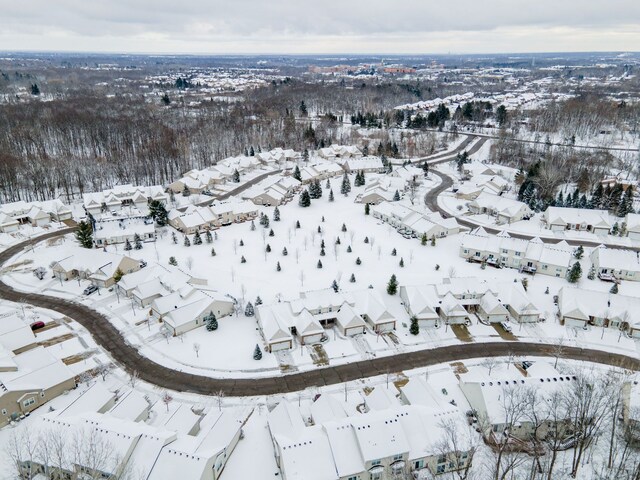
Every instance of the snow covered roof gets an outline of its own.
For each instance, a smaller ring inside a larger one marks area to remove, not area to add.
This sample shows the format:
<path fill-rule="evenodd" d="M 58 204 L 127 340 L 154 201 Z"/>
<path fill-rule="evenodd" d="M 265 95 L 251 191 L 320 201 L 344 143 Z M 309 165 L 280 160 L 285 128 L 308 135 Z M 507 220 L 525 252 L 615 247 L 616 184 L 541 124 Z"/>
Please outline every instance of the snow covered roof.
<path fill-rule="evenodd" d="M 595 227 L 610 228 L 611 224 L 609 218 L 609 213 L 604 210 L 587 209 L 563 207 L 548 207 L 544 213 L 544 217 L 549 225 L 563 225 L 572 224 L 591 225 Z"/>
<path fill-rule="evenodd" d="M 631 322 L 634 315 L 640 308 L 640 298 L 605 292 L 569 287 L 562 287 L 558 294 L 558 305 L 561 316 L 568 316 L 574 318 L 580 318 L 587 321 L 592 317 L 614 319 Z"/>
<path fill-rule="evenodd" d="M 484 191 L 477 196 L 478 197 L 470 202 L 471 205 L 481 209 L 486 209 L 494 211 L 498 214 L 511 217 L 523 211 L 531 214 L 530 208 L 525 203 L 498 195 L 495 195 Z"/>
<path fill-rule="evenodd" d="M 10 351 L 14 351 L 19 349 L 28 345 L 34 344 L 36 341 L 35 335 L 29 326 L 20 318 L 14 313 L 0 319 L 0 344 Z"/>
<path fill-rule="evenodd" d="M 494 315 L 508 315 L 508 311 L 502 304 L 492 292 L 488 292 L 483 295 L 479 305 L 487 314 Z"/>
<path fill-rule="evenodd" d="M 385 168 L 380 157 L 374 156 L 364 156 L 366 157 L 354 158 L 349 158 L 344 162 L 351 171 L 374 169 L 379 170 Z"/>
<path fill-rule="evenodd" d="M 600 268 L 606 268 L 621 271 L 640 272 L 640 261 L 638 252 L 630 250 L 617 249 L 600 246 L 592 251 L 590 257 L 593 263 Z"/>
<path fill-rule="evenodd" d="M 340 308 L 340 309 L 336 316 L 336 321 L 343 329 L 354 328 L 362 327 L 366 325 L 363 319 L 356 312 L 350 304 L 344 303 Z"/>
<path fill-rule="evenodd" d="M 467 316 L 468 314 L 465 309 L 451 292 L 448 292 L 440 302 L 440 309 L 443 314 L 448 317 L 454 317 Z"/>
<path fill-rule="evenodd" d="M 310 409 L 312 418 L 315 424 L 321 424 L 328 421 L 337 420 L 348 417 L 348 414 L 343 403 L 339 401 L 330 393 L 320 394 L 320 397 L 311 404 Z"/>
<path fill-rule="evenodd" d="M 150 405 L 141 392 L 134 390 L 130 390 L 130 391 L 121 396 L 113 408 L 109 410 L 108 414 L 115 417 L 127 420 L 136 421 L 142 415 L 149 410 Z"/>
<path fill-rule="evenodd" d="M 66 365 L 45 348 L 40 346 L 24 352 L 13 357 L 17 370 L 11 371 L 0 372 L 0 383 L 9 391 L 49 389 L 71 379 L 75 378 L 75 372 Z"/>

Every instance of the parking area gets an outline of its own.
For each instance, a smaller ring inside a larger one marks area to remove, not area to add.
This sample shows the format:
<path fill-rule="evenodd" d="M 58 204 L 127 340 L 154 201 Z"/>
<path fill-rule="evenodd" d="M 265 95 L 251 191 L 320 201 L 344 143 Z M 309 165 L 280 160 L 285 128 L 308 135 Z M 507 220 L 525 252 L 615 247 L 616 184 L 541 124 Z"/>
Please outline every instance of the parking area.
<path fill-rule="evenodd" d="M 451 325 L 449 326 L 457 338 L 461 341 L 469 343 L 474 341 L 473 337 L 469 331 L 466 325 L 457 324 L 455 325 Z"/>

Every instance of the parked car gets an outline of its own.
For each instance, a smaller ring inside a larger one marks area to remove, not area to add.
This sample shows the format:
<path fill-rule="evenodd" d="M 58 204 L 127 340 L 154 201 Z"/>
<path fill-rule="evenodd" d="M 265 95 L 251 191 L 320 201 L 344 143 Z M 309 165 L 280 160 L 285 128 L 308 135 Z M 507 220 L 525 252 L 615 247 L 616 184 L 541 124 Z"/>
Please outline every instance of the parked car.
<path fill-rule="evenodd" d="M 90 285 L 84 289 L 83 294 L 84 295 L 90 295 L 98 290 L 98 287 L 95 285 Z"/>
<path fill-rule="evenodd" d="M 511 333 L 512 329 L 511 328 L 508 324 L 507 322 L 503 321 L 504 322 L 500 322 L 500 325 L 506 332 Z"/>
<path fill-rule="evenodd" d="M 35 321 L 37 322 L 33 322 L 30 326 L 31 330 L 34 331 L 44 328 L 45 324 L 43 321 Z"/>

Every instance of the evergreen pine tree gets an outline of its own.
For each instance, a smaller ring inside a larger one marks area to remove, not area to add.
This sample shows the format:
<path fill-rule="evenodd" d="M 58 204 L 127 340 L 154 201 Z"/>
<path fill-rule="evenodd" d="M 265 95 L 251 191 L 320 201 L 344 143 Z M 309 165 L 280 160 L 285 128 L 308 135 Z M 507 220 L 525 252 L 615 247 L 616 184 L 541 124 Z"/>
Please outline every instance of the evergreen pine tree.
<path fill-rule="evenodd" d="M 174 244 L 177 244 L 178 243 L 178 239 L 176 233 L 177 232 L 172 232 L 172 240 Z"/>
<path fill-rule="evenodd" d="M 168 221 L 166 208 L 164 206 L 161 201 L 155 200 L 151 200 L 149 203 L 149 209 L 150 215 L 154 220 L 158 226 L 165 226 Z"/>
<path fill-rule="evenodd" d="M 617 216 L 621 217 L 625 217 L 629 213 L 633 213 L 633 187 L 629 186 L 624 193 L 621 200 L 616 212 Z"/>
<path fill-rule="evenodd" d="M 86 221 L 80 221 L 77 229 L 75 233 L 75 237 L 82 247 L 89 249 L 93 248 L 93 229 L 90 223 Z"/>
<path fill-rule="evenodd" d="M 262 359 L 262 352 L 258 344 L 256 344 L 253 355 L 253 359 L 257 361 Z"/>
<path fill-rule="evenodd" d="M 202 240 L 199 231 L 194 232 L 193 243 L 195 245 L 200 245 L 202 244 Z"/>
<path fill-rule="evenodd" d="M 301 177 L 301 173 L 299 167 L 296 165 L 294 169 L 294 171 L 292 175 L 293 178 L 299 181 L 302 181 Z"/>
<path fill-rule="evenodd" d="M 402 269 L 404 266 L 404 261 L 402 257 L 401 258 L 399 264 L 399 265 Z"/>
<path fill-rule="evenodd" d="M 250 229 L 251 231 L 255 231 L 255 229 L 256 229 L 254 220 L 252 220 L 250 225 Z"/>
<path fill-rule="evenodd" d="M 300 229 L 301 227 L 299 220 L 297 220 L 295 226 L 296 229 Z"/>
<path fill-rule="evenodd" d="M 428 239 L 426 233 L 423 233 L 421 237 L 421 245 L 424 246 L 427 244 Z"/>
<path fill-rule="evenodd" d="M 370 207 L 369 203 L 366 203 L 365 206 L 365 215 L 369 215 L 370 213 Z"/>
<path fill-rule="evenodd" d="M 619 290 L 617 282 L 616 284 L 615 282 L 609 291 L 609 293 L 613 294 L 617 294 Z"/>
<path fill-rule="evenodd" d="M 273 213 L 273 220 L 276 221 L 280 221 L 280 212 L 278 206 L 276 206 Z"/>
<path fill-rule="evenodd" d="M 240 263 L 244 264 L 245 262 L 246 264 L 246 260 L 244 256 L 241 256 Z"/>
<path fill-rule="evenodd" d="M 185 247 L 190 247 L 191 245 L 191 243 L 188 237 L 185 234 L 184 238 L 184 242 L 183 242 Z"/>
<path fill-rule="evenodd" d="M 182 196 L 185 197 L 189 197 L 191 194 L 189 187 L 186 185 L 184 185 L 184 187 L 182 191 Z"/>
<path fill-rule="evenodd" d="M 335 245 L 336 243 L 336 245 L 340 245 L 341 244 L 340 237 L 336 237 Z"/>
<path fill-rule="evenodd" d="M 214 248 L 212 246 L 211 252 L 211 256 L 216 256 L 216 253 Z"/>
<path fill-rule="evenodd" d="M 206 243 L 211 244 L 213 240 L 213 238 L 210 231 L 208 229 L 205 233 L 205 239 Z"/>
<path fill-rule="evenodd" d="M 260 297 L 261 296 L 257 296 L 255 301 L 255 305 L 257 306 L 262 304 L 263 303 Z"/>
<path fill-rule="evenodd" d="M 250 317 L 254 316 L 254 308 L 251 302 L 248 302 L 246 306 L 245 311 L 244 313 L 246 317 Z"/>
<path fill-rule="evenodd" d="M 588 273 L 587 278 L 590 280 L 594 280 L 596 275 L 596 270 L 594 265 L 592 264 Z"/>
<path fill-rule="evenodd" d="M 619 231 L 619 227 L 618 222 L 615 222 L 611 230 L 611 234 L 614 235 L 618 235 Z"/>
<path fill-rule="evenodd" d="M 244 243 L 242 239 L 240 239 L 239 244 L 240 247 L 243 247 L 244 245 Z"/>
<path fill-rule="evenodd" d="M 391 253 L 392 256 L 396 256 L 397 254 L 396 248 L 393 248 L 392 252 Z"/>
<path fill-rule="evenodd" d="M 575 262 L 571 268 L 568 273 L 567 280 L 571 283 L 577 283 L 580 278 L 581 278 L 582 274 L 582 269 L 580 263 L 581 262 Z"/>
<path fill-rule="evenodd" d="M 321 260 L 318 260 L 317 267 L 319 269 L 321 269 L 323 266 Z"/>
<path fill-rule="evenodd" d="M 329 202 L 333 202 L 335 200 L 334 198 L 334 194 L 332 189 L 331 188 L 329 195 Z"/>
<path fill-rule="evenodd" d="M 285 256 L 289 255 L 288 254 L 287 248 L 285 246 L 282 251 L 282 255 Z"/>
<path fill-rule="evenodd" d="M 301 192 L 299 199 L 299 206 L 304 207 L 309 207 L 311 204 L 311 200 L 310 195 L 307 189 L 306 189 Z"/>
<path fill-rule="evenodd" d="M 584 253 L 584 249 L 581 245 L 579 246 L 578 246 L 574 253 L 574 258 L 578 259 L 579 260 L 583 257 Z"/>
<path fill-rule="evenodd" d="M 126 251 L 131 251 L 132 249 L 132 245 L 128 238 L 125 240 L 125 244 L 124 249 Z"/>
<path fill-rule="evenodd" d="M 368 236 L 365 236 L 364 241 L 365 244 L 369 244 L 369 240 Z"/>
<path fill-rule="evenodd" d="M 276 271 L 280 272 L 281 270 L 281 266 L 278 260 L 276 267 Z"/>
<path fill-rule="evenodd" d="M 330 180 L 328 177 L 325 185 L 325 189 L 331 189 L 331 185 Z"/>
<path fill-rule="evenodd" d="M 361 265 L 362 263 L 361 259 L 359 258 L 361 257 L 357 257 L 356 262 L 355 260 L 356 265 Z"/>
<path fill-rule="evenodd" d="M 141 238 L 139 234 L 135 233 L 134 236 L 134 249 L 139 250 L 143 248 L 142 242 Z"/>
<path fill-rule="evenodd" d="M 352 249 L 350 244 L 347 248 L 347 253 L 352 253 Z"/>
<path fill-rule="evenodd" d="M 355 275 L 356 274 L 352 273 L 349 281 L 352 283 L 355 283 L 356 281 Z"/>
<path fill-rule="evenodd" d="M 417 317 L 415 315 L 411 317 L 410 332 L 413 335 L 418 335 L 419 333 L 419 325 Z"/>
<path fill-rule="evenodd" d="M 431 246 L 436 246 L 436 240 L 435 236 L 432 236 L 431 241 Z"/>
<path fill-rule="evenodd" d="M 177 259 L 176 261 L 175 257 L 171 256 L 168 261 L 169 265 L 176 266 L 177 266 Z"/>
<path fill-rule="evenodd" d="M 351 186 L 347 173 L 345 172 L 343 176 L 341 187 L 341 193 L 346 196 L 348 195 L 351 190 Z"/>
<path fill-rule="evenodd" d="M 336 294 L 339 290 L 339 286 L 336 280 L 334 279 L 332 283 L 331 287 L 334 291 Z"/>
<path fill-rule="evenodd" d="M 275 234 L 274 233 L 273 229 L 270 229 L 268 236 L 273 237 L 274 237 Z"/>
<path fill-rule="evenodd" d="M 399 201 L 400 199 L 400 195 L 398 190 L 396 190 L 393 197 L 393 201 Z"/>
<path fill-rule="evenodd" d="M 398 283 L 395 274 L 392 274 L 392 275 L 387 285 L 387 293 L 390 295 L 394 295 L 397 293 Z"/>
<path fill-rule="evenodd" d="M 271 250 L 270 244 L 267 244 L 266 247 L 266 249 L 265 249 L 268 254 L 269 252 L 270 254 Z"/>
<path fill-rule="evenodd" d="M 206 331 L 213 331 L 217 330 L 218 326 L 217 318 L 213 312 L 214 311 L 210 311 L 208 315 L 205 318 Z"/>
<path fill-rule="evenodd" d="M 235 183 L 239 183 L 240 181 L 240 175 L 237 169 L 236 168 L 233 172 L 232 177 L 232 182 Z"/>

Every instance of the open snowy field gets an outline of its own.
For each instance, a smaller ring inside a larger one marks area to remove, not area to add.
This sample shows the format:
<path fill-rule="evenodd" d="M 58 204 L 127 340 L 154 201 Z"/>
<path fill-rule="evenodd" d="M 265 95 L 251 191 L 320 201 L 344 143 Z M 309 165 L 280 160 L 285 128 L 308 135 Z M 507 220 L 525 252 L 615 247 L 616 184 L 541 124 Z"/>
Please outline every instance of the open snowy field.
<path fill-rule="evenodd" d="M 388 311 L 397 318 L 397 329 L 394 333 L 378 336 L 370 333 L 353 338 L 342 337 L 335 328 L 327 332 L 328 340 L 319 347 L 297 345 L 292 351 L 275 354 L 265 352 L 261 361 L 253 360 L 252 353 L 256 344 L 263 345 L 255 317 L 244 317 L 244 307 L 235 315 L 219 319 L 219 328 L 213 332 L 199 328 L 178 337 L 165 338 L 158 323 L 148 321 L 148 309 L 137 308 L 130 301 L 104 289 L 87 298 L 81 294 L 88 281 L 62 282 L 49 276 L 40 282 L 31 273 L 35 266 L 47 267 L 52 261 L 70 255 L 77 246 L 73 238 L 43 244 L 18 256 L 5 280 L 20 289 L 38 291 L 83 302 L 108 315 L 130 342 L 155 361 L 176 369 L 211 376 L 263 376 L 359 360 L 406 351 L 471 341 L 519 340 L 554 342 L 560 339 L 566 343 L 637 353 L 637 343 L 613 330 L 577 330 L 558 325 L 553 297 L 567 280 L 540 275 L 529 278 L 529 295 L 548 321 L 533 325 L 513 325 L 515 338 L 507 335 L 499 328 L 475 322 L 462 333 L 446 327 L 423 329 L 417 337 L 408 333 L 409 319 L 399 297 L 386 295 L 386 285 L 391 274 L 396 274 L 400 285 L 437 283 L 446 277 L 476 277 L 509 282 L 518 281 L 524 276 L 513 269 L 481 269 L 478 264 L 469 264 L 459 257 L 459 236 L 438 239 L 435 246 L 421 244 L 419 239 L 405 239 L 392 228 L 364 212 L 364 206 L 353 201 L 364 187 L 353 187 L 349 196 L 339 194 L 341 179 L 331 181 L 335 201 L 331 202 L 323 181 L 323 196 L 306 208 L 299 207 L 296 199 L 280 208 L 280 221 L 273 221 L 273 208 L 260 208 L 271 219 L 267 229 L 255 221 L 255 229 L 247 222 L 219 228 L 211 245 L 203 238 L 202 245 L 185 246 L 182 234 L 176 233 L 177 243 L 173 242 L 172 227 L 162 229 L 157 242 L 144 244 L 144 249 L 125 252 L 135 258 L 167 265 L 171 256 L 175 257 L 179 268 L 193 277 L 206 279 L 210 287 L 236 298 L 244 305 L 259 296 L 265 304 L 297 298 L 302 291 L 329 288 L 335 279 L 343 292 L 374 288 L 384 297 Z M 579 287 L 607 291 L 611 284 L 582 278 Z M 640 295 L 640 285 L 624 282 L 620 294 Z M 416 201 L 415 208 L 421 208 L 422 196 L 433 184 L 428 179 Z M 584 273 L 590 268 L 588 248 L 582 261 Z M 124 253 L 122 245 L 107 247 L 110 251 Z M 325 245 L 325 255 L 321 255 L 322 241 Z M 368 175 L 367 182 L 371 182 L 375 175 Z"/>

